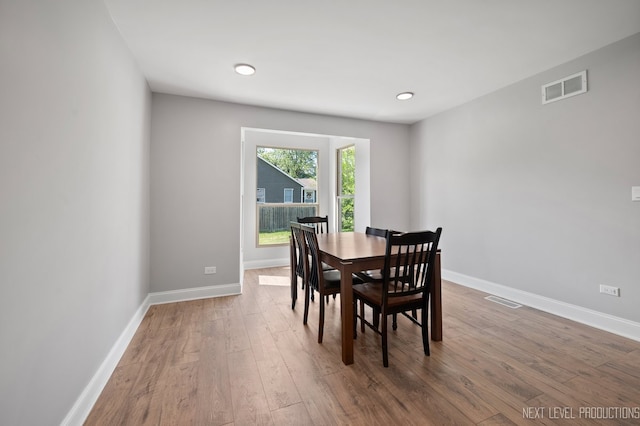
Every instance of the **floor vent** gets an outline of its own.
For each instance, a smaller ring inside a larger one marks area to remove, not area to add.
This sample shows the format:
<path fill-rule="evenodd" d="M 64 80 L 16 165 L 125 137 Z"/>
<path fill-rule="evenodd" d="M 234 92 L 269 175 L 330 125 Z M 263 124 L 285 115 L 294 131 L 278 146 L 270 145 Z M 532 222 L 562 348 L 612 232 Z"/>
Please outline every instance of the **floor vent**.
<path fill-rule="evenodd" d="M 496 296 L 491 295 L 486 297 L 485 298 L 485 299 L 502 305 L 513 309 L 516 309 L 523 306 L 519 304 Z"/>

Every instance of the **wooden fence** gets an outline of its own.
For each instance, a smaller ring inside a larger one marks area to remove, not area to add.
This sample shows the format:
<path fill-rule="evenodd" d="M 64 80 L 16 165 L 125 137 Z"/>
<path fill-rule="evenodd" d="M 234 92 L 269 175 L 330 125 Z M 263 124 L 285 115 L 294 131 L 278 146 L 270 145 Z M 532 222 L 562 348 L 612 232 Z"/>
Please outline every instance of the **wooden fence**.
<path fill-rule="evenodd" d="M 280 203 L 276 204 L 271 204 L 258 204 L 258 215 L 259 233 L 268 232 L 273 232 L 287 230 L 290 228 L 290 222 L 296 222 L 298 217 L 317 216 L 317 204 L 284 204 Z"/>

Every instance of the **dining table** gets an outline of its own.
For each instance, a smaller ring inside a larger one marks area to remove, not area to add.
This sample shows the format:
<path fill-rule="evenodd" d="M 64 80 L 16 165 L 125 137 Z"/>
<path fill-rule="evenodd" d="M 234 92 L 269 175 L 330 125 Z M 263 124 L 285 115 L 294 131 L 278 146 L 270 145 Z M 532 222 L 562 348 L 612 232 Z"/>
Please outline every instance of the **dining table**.
<path fill-rule="evenodd" d="M 340 271 L 341 275 L 340 290 L 342 342 L 342 362 L 347 365 L 354 364 L 354 329 L 353 324 L 354 318 L 353 305 L 353 285 L 352 274 L 360 271 L 380 269 L 384 267 L 386 244 L 386 238 L 366 234 L 361 232 L 341 232 L 333 233 L 318 234 L 317 239 L 321 261 Z M 442 307 L 440 250 L 438 250 L 433 270 L 430 291 L 430 299 L 431 341 L 442 341 Z"/>

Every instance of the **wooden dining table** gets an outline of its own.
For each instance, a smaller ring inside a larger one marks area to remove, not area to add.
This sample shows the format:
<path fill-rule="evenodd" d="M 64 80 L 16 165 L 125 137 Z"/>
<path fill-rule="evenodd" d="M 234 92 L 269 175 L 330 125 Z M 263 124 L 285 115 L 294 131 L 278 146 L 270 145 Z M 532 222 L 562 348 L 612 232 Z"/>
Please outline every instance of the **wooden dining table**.
<path fill-rule="evenodd" d="M 341 296 L 342 362 L 347 365 L 354 363 L 353 344 L 354 335 L 353 324 L 353 287 L 352 274 L 359 271 L 381 269 L 384 265 L 386 242 L 385 238 L 369 235 L 359 232 L 342 232 L 338 233 L 317 234 L 317 238 L 320 252 L 320 260 L 341 272 Z M 442 341 L 442 310 L 440 250 L 438 250 L 433 270 L 432 284 L 430 289 L 431 339 L 435 341 Z"/>

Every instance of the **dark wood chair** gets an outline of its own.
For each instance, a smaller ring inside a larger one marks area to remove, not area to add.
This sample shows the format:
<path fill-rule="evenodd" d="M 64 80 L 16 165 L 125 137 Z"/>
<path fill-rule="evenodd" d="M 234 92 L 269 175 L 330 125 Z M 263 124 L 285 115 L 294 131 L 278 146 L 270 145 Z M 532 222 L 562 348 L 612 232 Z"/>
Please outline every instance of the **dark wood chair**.
<path fill-rule="evenodd" d="M 323 217 L 319 216 L 301 217 L 297 217 L 298 224 L 300 223 L 312 226 L 315 229 L 316 233 L 328 233 L 328 215 Z"/>
<path fill-rule="evenodd" d="M 380 270 L 368 270 L 355 273 L 365 282 L 382 282 L 382 274 Z M 386 229 L 375 228 L 367 226 L 365 232 L 365 234 L 379 237 L 386 238 L 390 231 Z"/>
<path fill-rule="evenodd" d="M 383 365 L 388 368 L 387 315 L 402 314 L 422 327 L 422 335 L 423 345 L 425 356 L 430 354 L 427 322 L 430 291 L 434 274 L 433 270 L 439 241 L 442 229 L 438 228 L 435 232 L 427 231 L 404 233 L 390 233 L 387 237 L 387 241 L 384 266 L 382 270 L 382 284 L 370 283 L 353 286 L 354 298 L 354 329 L 358 318 L 367 325 L 382 336 Z M 372 324 L 365 320 L 364 315 L 357 315 L 357 301 L 361 301 L 379 311 L 382 317 L 380 330 Z M 414 310 L 421 309 L 421 321 L 405 313 Z"/>
<path fill-rule="evenodd" d="M 295 305 L 297 300 L 298 276 L 302 281 L 302 288 L 305 289 L 305 280 L 303 268 L 303 258 L 301 255 L 305 242 L 300 223 L 292 222 L 290 224 L 291 231 L 290 242 L 290 257 L 291 279 L 291 287 L 292 309 L 295 309 Z"/>
<path fill-rule="evenodd" d="M 354 274 L 365 283 L 377 283 L 381 286 L 382 280 L 382 274 L 380 270 L 369 270 L 357 272 Z M 390 231 L 386 229 L 375 228 L 367 226 L 364 234 L 385 238 L 387 238 Z M 379 313 L 374 308 L 373 313 L 373 325 L 378 329 L 379 321 Z M 364 315 L 364 301 L 360 300 L 360 312 L 363 317 Z M 361 323 L 361 331 L 364 332 L 364 323 Z"/>
<path fill-rule="evenodd" d="M 323 216 L 297 217 L 297 222 L 303 224 L 314 227 L 316 233 L 328 233 L 328 215 Z M 334 269 L 323 263 L 323 269 L 327 270 Z M 312 289 L 311 296 L 311 301 L 314 301 L 314 292 Z M 304 281 L 302 287 L 304 290 Z M 327 301 L 329 300 L 327 296 Z M 335 294 L 334 297 L 335 300 Z"/>
<path fill-rule="evenodd" d="M 303 320 L 303 324 L 307 324 L 310 295 L 311 291 L 318 291 L 321 301 L 318 305 L 320 310 L 319 319 L 318 343 L 322 343 L 325 311 L 325 303 L 322 303 L 323 296 L 335 295 L 340 293 L 340 284 L 341 276 L 340 271 L 333 269 L 329 270 L 323 269 L 319 254 L 319 249 L 315 229 L 311 226 L 299 225 L 304 235 L 306 244 L 303 247 L 303 267 L 306 284 L 305 291 L 305 306 Z"/>
<path fill-rule="evenodd" d="M 366 229 L 365 234 L 370 235 L 386 238 L 389 231 L 388 229 L 383 229 L 367 226 Z"/>

